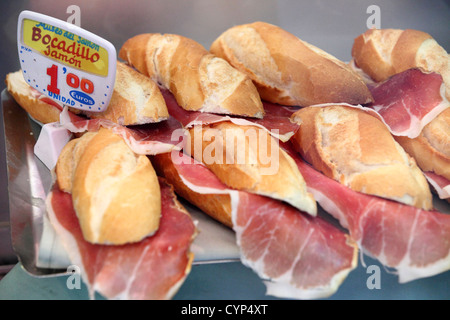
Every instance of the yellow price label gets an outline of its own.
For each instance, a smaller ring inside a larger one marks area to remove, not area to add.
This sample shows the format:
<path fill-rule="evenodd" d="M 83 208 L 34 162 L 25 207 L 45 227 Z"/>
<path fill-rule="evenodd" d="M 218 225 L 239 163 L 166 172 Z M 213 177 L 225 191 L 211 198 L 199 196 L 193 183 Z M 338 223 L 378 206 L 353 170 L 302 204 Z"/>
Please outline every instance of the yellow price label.
<path fill-rule="evenodd" d="M 87 40 L 80 36 L 60 28 L 44 23 L 28 19 L 23 19 L 23 43 L 43 55 L 54 60 L 74 68 L 102 76 L 108 76 L 108 51 L 94 42 Z"/>

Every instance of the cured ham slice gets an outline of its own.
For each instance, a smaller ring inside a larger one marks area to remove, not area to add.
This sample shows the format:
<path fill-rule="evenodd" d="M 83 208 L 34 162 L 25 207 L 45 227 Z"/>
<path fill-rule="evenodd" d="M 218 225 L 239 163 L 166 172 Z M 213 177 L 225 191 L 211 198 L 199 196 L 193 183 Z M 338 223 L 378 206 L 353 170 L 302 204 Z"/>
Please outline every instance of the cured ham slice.
<path fill-rule="evenodd" d="M 430 127 L 439 128 L 439 123 L 445 123 L 445 116 L 445 111 L 450 105 L 446 97 L 445 86 L 441 75 L 434 73 L 426 73 L 418 69 L 409 69 L 392 77 L 381 83 L 369 85 L 375 102 L 369 106 L 376 111 L 382 117 L 382 121 L 389 127 L 392 133 L 403 148 L 414 157 L 432 186 L 441 199 L 449 198 L 450 192 L 450 182 L 442 175 L 445 167 L 441 162 L 445 162 L 445 152 L 442 147 L 434 147 L 435 144 L 445 146 L 446 142 L 446 137 L 438 134 L 446 131 L 443 129 L 436 134 Z M 431 165 L 429 161 L 435 161 L 437 165 Z M 436 169 L 438 173 L 429 171 Z"/>
<path fill-rule="evenodd" d="M 429 172 L 424 172 L 424 174 L 428 181 L 432 186 L 434 188 L 440 199 L 449 199 L 450 197 L 450 181 L 444 177 L 428 171 Z"/>
<path fill-rule="evenodd" d="M 350 235 L 363 252 L 377 259 L 385 266 L 396 269 L 401 283 L 435 275 L 450 270 L 450 215 L 434 211 L 427 211 L 392 201 L 356 192 L 329 178 L 314 169 L 286 146 L 286 148 L 295 160 L 308 186 L 308 190 L 312 193 L 317 201 L 326 211 L 339 220 L 342 226 L 348 229 Z"/>
<path fill-rule="evenodd" d="M 159 229 L 155 234 L 137 243 L 116 246 L 112 245 L 95 245 L 84 240 L 76 214 L 73 208 L 71 195 L 63 192 L 55 185 L 49 194 L 46 201 L 49 218 L 56 231 L 60 237 L 72 263 L 80 268 L 82 277 L 88 288 L 92 299 L 96 291 L 108 299 L 169 299 L 176 293 L 190 271 L 193 255 L 190 251 L 190 245 L 196 233 L 196 228 L 190 216 L 177 201 L 171 187 L 164 180 L 160 180 L 162 199 L 162 214 Z"/>
<path fill-rule="evenodd" d="M 419 69 L 413 68 L 397 74 L 383 82 L 369 86 L 374 102 L 369 106 L 379 114 L 390 129 L 393 135 L 414 138 L 418 136 L 425 125 L 432 121 L 438 114 L 450 106 L 449 102 L 445 96 L 445 85 L 441 75 L 437 73 L 426 73 Z"/>
<path fill-rule="evenodd" d="M 263 102 L 263 105 L 266 113 L 263 119 L 251 118 L 247 118 L 228 116 L 210 113 L 205 113 L 197 111 L 188 111 L 180 107 L 171 93 L 167 89 L 161 88 L 161 91 L 165 100 L 170 115 L 181 123 L 185 128 L 189 128 L 195 125 L 206 125 L 226 121 L 230 121 L 238 125 L 254 125 L 267 130 L 275 137 L 285 142 L 290 139 L 298 129 L 298 125 L 295 123 L 290 121 L 290 115 L 299 108 L 293 107 L 288 107 L 276 105 L 271 103 Z"/>
<path fill-rule="evenodd" d="M 181 149 L 184 141 L 182 133 L 172 134 L 178 130 L 182 130 L 181 124 L 178 121 L 171 117 L 167 120 L 161 122 L 135 126 L 130 126 L 126 127 L 108 120 L 102 119 L 88 119 L 74 114 L 65 107 L 60 115 L 60 123 L 68 130 L 75 133 L 90 131 L 97 131 L 101 126 L 109 129 L 123 137 L 123 138 L 134 152 L 138 154 L 151 155 L 168 152 Z"/>
<path fill-rule="evenodd" d="M 236 234 L 237 243 L 240 249 L 242 263 L 256 272 L 265 282 L 267 289 L 267 294 L 287 298 L 308 299 L 326 297 L 333 294 L 351 270 L 357 266 L 357 248 L 347 235 L 321 218 L 308 215 L 303 213 L 291 206 L 270 198 L 228 188 L 210 171 L 203 164 L 193 161 L 187 156 L 181 153 L 169 164 L 175 167 L 179 177 L 191 191 L 200 195 L 210 194 L 213 198 L 219 195 L 228 195 L 231 203 L 232 227 Z M 165 157 L 170 160 L 170 155 L 164 154 L 157 157 Z M 161 162 L 167 169 L 168 162 Z"/>
<path fill-rule="evenodd" d="M 289 206 L 267 198 L 263 199 L 252 194 L 246 193 L 240 195 L 238 208 L 233 215 L 233 228 L 236 232 L 237 242 L 241 250 L 241 259 L 244 264 L 252 268 L 261 278 L 266 279 L 267 293 L 279 297 L 307 299 L 327 297 L 335 292 L 351 270 L 355 269 L 357 262 L 357 249 L 345 234 L 320 218 L 309 217 Z"/>

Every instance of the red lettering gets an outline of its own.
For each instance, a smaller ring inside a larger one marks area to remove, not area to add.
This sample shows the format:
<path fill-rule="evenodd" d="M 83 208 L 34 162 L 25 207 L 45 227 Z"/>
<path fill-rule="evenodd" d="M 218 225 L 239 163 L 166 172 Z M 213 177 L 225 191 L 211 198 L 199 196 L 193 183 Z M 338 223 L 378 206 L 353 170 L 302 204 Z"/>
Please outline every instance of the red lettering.
<path fill-rule="evenodd" d="M 58 42 L 58 38 L 53 38 L 51 42 L 51 47 L 54 48 L 58 45 L 56 44 L 54 44 Z"/>
<path fill-rule="evenodd" d="M 50 56 L 62 60 L 61 58 L 58 58 L 56 51 L 52 51 L 51 48 L 54 48 L 63 52 L 74 55 L 72 58 L 79 68 L 80 66 L 80 61 L 74 59 L 78 57 L 94 63 L 100 60 L 100 53 L 95 53 L 90 56 L 90 49 L 83 46 L 77 45 L 73 42 L 68 46 L 64 40 L 61 40 L 56 37 L 52 38 L 49 34 L 42 35 L 42 30 L 37 27 L 33 27 L 32 30 L 31 41 L 40 41 L 47 46 L 45 51 L 41 52 L 48 56 Z M 85 90 L 90 91 L 89 93 L 93 92 L 94 88 L 92 82 L 87 80 L 84 86 Z M 67 56 L 63 56 L 66 58 L 64 62 L 68 62 L 71 64 L 75 64 L 69 62 Z M 61 53 L 59 57 L 62 57 Z"/>
<path fill-rule="evenodd" d="M 92 94 L 94 91 L 94 86 L 93 82 L 87 79 L 83 78 L 81 81 L 81 90 L 88 94 Z"/>
<path fill-rule="evenodd" d="M 47 90 L 57 95 L 61 94 L 60 93 L 60 91 L 57 87 L 58 72 L 58 68 L 57 65 L 52 65 L 51 67 L 47 68 L 47 75 L 49 75 L 51 79 L 50 85 L 47 86 Z"/>
<path fill-rule="evenodd" d="M 74 88 L 78 88 L 80 83 L 79 77 L 72 73 L 68 73 L 66 78 L 66 82 L 70 87 Z"/>
<path fill-rule="evenodd" d="M 66 44 L 65 41 L 61 41 L 61 43 L 60 41 L 57 47 L 57 49 L 61 50 L 65 52 L 67 52 L 66 47 L 65 48 Z"/>
<path fill-rule="evenodd" d="M 40 40 L 41 36 L 41 29 L 37 27 L 33 27 L 32 40 L 32 41 L 36 41 Z"/>
<path fill-rule="evenodd" d="M 98 53 L 94 53 L 91 57 L 91 59 L 90 57 L 91 62 L 95 63 L 96 62 L 100 59 L 100 57 Z"/>
<path fill-rule="evenodd" d="M 42 43 L 46 45 L 48 45 L 52 39 L 50 35 L 46 34 L 48 35 L 45 35 L 42 39 Z"/>

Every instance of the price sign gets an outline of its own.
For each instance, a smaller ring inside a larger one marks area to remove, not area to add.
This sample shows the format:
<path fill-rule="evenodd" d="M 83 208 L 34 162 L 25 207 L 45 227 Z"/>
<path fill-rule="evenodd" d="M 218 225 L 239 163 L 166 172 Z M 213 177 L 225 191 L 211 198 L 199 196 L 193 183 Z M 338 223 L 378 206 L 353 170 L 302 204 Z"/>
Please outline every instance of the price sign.
<path fill-rule="evenodd" d="M 98 112 L 104 111 L 107 107 L 113 91 L 115 79 L 117 57 L 115 47 L 108 41 L 75 25 L 44 15 L 29 11 L 24 11 L 19 15 L 17 36 L 19 57 L 22 71 L 26 82 L 41 93 L 58 102 L 71 107 L 87 111 Z"/>

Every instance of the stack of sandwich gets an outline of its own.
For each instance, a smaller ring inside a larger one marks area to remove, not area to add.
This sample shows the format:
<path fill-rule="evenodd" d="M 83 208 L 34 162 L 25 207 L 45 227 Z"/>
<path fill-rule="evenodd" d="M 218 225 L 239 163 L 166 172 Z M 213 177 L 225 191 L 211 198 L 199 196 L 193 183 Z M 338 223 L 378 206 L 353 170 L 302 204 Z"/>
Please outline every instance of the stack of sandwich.
<path fill-rule="evenodd" d="M 73 263 L 82 267 L 83 278 L 92 295 L 97 292 L 108 298 L 149 299 L 170 299 L 188 276 L 194 258 L 190 247 L 198 231 L 189 213 L 176 198 L 182 198 L 235 232 L 242 262 L 259 275 L 266 285 L 268 294 L 284 298 L 307 299 L 326 297 L 333 294 L 357 264 L 358 250 L 372 256 L 398 273 L 400 283 L 430 276 L 450 270 L 450 216 L 434 209 L 432 192 L 444 199 L 449 197 L 450 173 L 449 55 L 428 34 L 411 30 L 370 30 L 355 39 L 352 63 L 347 64 L 279 27 L 262 22 L 231 27 L 218 37 L 208 50 L 192 39 L 172 34 L 142 34 L 131 37 L 120 49 L 114 93 L 107 111 L 100 113 L 88 113 L 52 102 L 24 82 L 20 71 L 7 75 L 8 91 L 32 117 L 43 123 L 59 122 L 75 136 L 63 149 L 54 170 L 55 182 L 47 197 L 47 212 Z M 340 223 L 338 227 L 318 212 L 319 206 Z"/>

